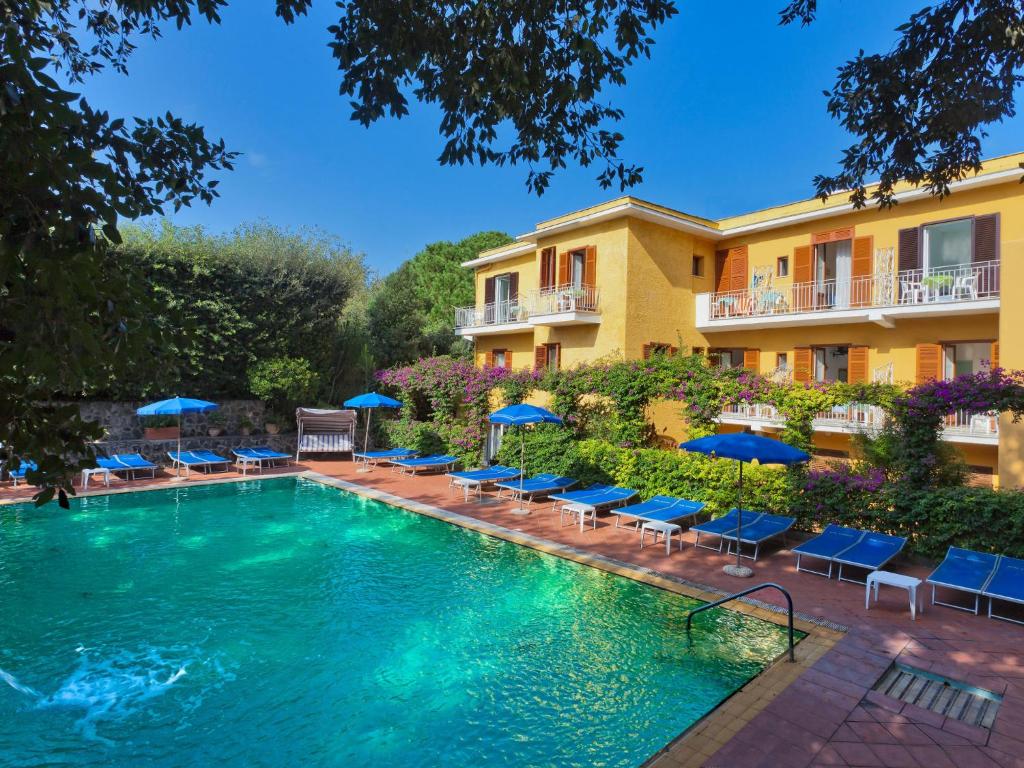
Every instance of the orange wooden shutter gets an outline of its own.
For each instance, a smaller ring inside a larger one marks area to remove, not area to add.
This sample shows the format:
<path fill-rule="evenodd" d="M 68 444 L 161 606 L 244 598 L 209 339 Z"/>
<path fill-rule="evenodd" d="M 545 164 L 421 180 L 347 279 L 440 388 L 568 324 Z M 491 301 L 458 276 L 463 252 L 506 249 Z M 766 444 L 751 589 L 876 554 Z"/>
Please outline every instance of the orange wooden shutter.
<path fill-rule="evenodd" d="M 811 284 L 814 278 L 813 259 L 813 247 L 808 245 L 794 247 L 792 277 L 794 288 L 794 304 L 797 309 L 807 309 L 813 305 L 813 288 Z"/>
<path fill-rule="evenodd" d="M 799 347 L 794 349 L 793 381 L 801 383 L 806 383 L 812 381 L 812 364 L 813 356 L 811 347 Z"/>
<path fill-rule="evenodd" d="M 512 370 L 512 351 L 507 349 L 504 351 L 505 356 L 504 361 L 504 365 L 505 369 Z"/>
<path fill-rule="evenodd" d="M 726 292 L 730 290 L 730 283 L 731 279 L 730 266 L 729 251 L 724 250 L 717 251 L 715 256 L 716 262 L 716 292 Z"/>
<path fill-rule="evenodd" d="M 848 350 L 848 372 L 847 379 L 849 383 L 867 383 L 869 378 L 868 375 L 868 347 L 864 346 L 851 346 Z"/>
<path fill-rule="evenodd" d="M 491 369 L 494 365 L 494 351 L 488 351 L 485 355 L 485 366 Z"/>
<path fill-rule="evenodd" d="M 651 357 L 651 349 L 652 345 L 649 343 L 642 345 L 642 359 L 646 360 Z"/>
<path fill-rule="evenodd" d="M 990 368 L 994 369 L 999 367 L 999 341 L 995 341 L 991 343 L 990 364 Z"/>
<path fill-rule="evenodd" d="M 585 252 L 583 278 L 582 282 L 584 286 L 592 287 L 596 287 L 596 246 L 587 246 Z"/>
<path fill-rule="evenodd" d="M 546 368 L 547 354 L 546 345 L 539 345 L 535 347 L 535 352 L 534 369 L 538 371 L 542 371 Z"/>
<path fill-rule="evenodd" d="M 851 272 L 852 283 L 851 288 L 851 305 L 855 307 L 869 306 L 871 302 L 871 277 L 873 270 L 873 238 L 869 236 L 854 238 L 852 245 Z"/>
<path fill-rule="evenodd" d="M 852 239 L 854 231 L 852 227 L 845 228 L 812 234 L 812 244 L 819 244 Z"/>
<path fill-rule="evenodd" d="M 554 287 L 556 275 L 556 250 L 553 246 L 541 250 L 540 273 L 540 287 L 542 290 Z"/>
<path fill-rule="evenodd" d="M 748 259 L 748 246 L 740 246 L 729 250 L 730 284 L 730 290 L 737 291 L 746 289 L 747 285 Z"/>
<path fill-rule="evenodd" d="M 559 254 L 558 275 L 558 286 L 566 286 L 571 282 L 570 272 L 571 262 L 570 253 L 564 252 Z"/>
<path fill-rule="evenodd" d="M 754 373 L 759 373 L 759 349 L 745 349 L 743 355 L 743 367 L 748 370 Z"/>
<path fill-rule="evenodd" d="M 925 343 L 916 345 L 916 383 L 920 384 L 933 380 L 943 379 L 943 349 L 941 345 Z"/>

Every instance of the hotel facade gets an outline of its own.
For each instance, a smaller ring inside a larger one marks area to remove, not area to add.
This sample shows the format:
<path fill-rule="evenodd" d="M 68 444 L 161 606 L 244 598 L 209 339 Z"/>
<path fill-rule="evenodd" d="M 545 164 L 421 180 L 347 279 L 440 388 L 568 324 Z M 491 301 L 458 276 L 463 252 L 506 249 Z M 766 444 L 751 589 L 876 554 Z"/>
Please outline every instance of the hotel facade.
<path fill-rule="evenodd" d="M 744 368 L 782 380 L 914 383 L 978 371 L 992 365 L 1024 369 L 1024 195 L 1022 153 L 988 160 L 978 174 L 955 184 L 944 200 L 907 185 L 898 191 L 894 208 L 853 208 L 844 196 L 803 201 L 718 220 L 705 219 L 628 196 L 544 221 L 509 245 L 488 251 L 462 265 L 475 273 L 476 303 L 456 311 L 455 332 L 474 341 L 477 364 L 513 368 L 566 368 L 615 354 L 636 360 L 659 350 L 703 353 L 719 365 Z M 1005 487 L 1024 486 L 1024 428 L 997 414 L 963 412 L 949 415 L 943 437 L 958 446 L 977 477 Z M 852 405 L 819 415 L 815 423 L 815 446 L 820 457 L 846 457 L 851 433 L 878 427 L 884 415 L 873 407 Z M 782 427 L 771 406 L 754 404 L 722 413 L 721 430 L 748 429 L 771 435 Z M 677 403 L 654 406 L 652 420 L 666 442 L 686 436 Z"/>

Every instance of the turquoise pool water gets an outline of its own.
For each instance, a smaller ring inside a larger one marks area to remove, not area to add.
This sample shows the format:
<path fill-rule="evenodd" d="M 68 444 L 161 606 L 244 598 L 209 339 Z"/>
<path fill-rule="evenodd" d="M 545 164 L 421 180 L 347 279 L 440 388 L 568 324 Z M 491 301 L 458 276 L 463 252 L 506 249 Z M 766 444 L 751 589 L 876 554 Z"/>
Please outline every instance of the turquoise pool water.
<path fill-rule="evenodd" d="M 7 765 L 606 766 L 636 766 L 757 673 L 786 647 L 783 630 L 724 610 L 703 613 L 690 651 L 682 627 L 692 600 L 304 480 L 290 478 L 78 499 L 69 511 L 23 506 L 0 508 L 0 763 Z"/>

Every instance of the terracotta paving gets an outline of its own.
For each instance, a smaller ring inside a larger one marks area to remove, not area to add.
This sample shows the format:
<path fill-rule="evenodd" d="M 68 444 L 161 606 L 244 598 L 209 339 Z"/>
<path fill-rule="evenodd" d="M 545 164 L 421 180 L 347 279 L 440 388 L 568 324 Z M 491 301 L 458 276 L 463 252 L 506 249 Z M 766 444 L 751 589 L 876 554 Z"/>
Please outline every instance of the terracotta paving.
<path fill-rule="evenodd" d="M 697 764 L 725 768 L 835 766 L 888 766 L 892 768 L 927 768 L 1024 765 L 1024 627 L 931 605 L 911 622 L 905 591 L 883 587 L 878 603 L 865 612 L 863 587 L 796 572 L 794 558 L 785 550 L 768 551 L 755 565 L 755 582 L 774 581 L 790 590 L 798 612 L 822 618 L 849 628 L 845 634 L 791 682 L 787 679 L 753 718 L 737 730 L 719 726 L 718 733 L 724 745 L 712 754 L 696 753 L 685 736 L 650 762 L 660 768 L 674 768 Z M 361 475 L 349 461 L 308 461 L 288 471 L 307 469 L 580 549 L 731 593 L 752 583 L 727 576 L 720 569 L 733 558 L 693 546 L 688 534 L 681 549 L 667 555 L 663 546 L 639 548 L 639 539 L 631 530 L 614 528 L 614 518 L 599 518 L 597 528 L 562 527 L 550 504 L 534 504 L 528 516 L 511 514 L 512 505 L 485 497 L 483 503 L 450 493 L 445 478 L 424 476 L 412 478 L 381 469 Z M 995 692 L 1004 697 L 991 731 L 949 719 L 870 690 L 894 660 Z M 32 489 L 2 489 L 0 501 L 29 498 Z M 897 563 L 892 569 L 924 577 L 930 568 Z M 152 481 L 112 484 L 111 491 L 153 485 Z M 784 599 L 767 590 L 758 598 L 781 605 Z M 233 479 L 238 473 L 221 473 L 212 477 Z M 719 709 L 728 713 L 732 699 Z M 173 482 L 163 476 L 155 484 Z"/>

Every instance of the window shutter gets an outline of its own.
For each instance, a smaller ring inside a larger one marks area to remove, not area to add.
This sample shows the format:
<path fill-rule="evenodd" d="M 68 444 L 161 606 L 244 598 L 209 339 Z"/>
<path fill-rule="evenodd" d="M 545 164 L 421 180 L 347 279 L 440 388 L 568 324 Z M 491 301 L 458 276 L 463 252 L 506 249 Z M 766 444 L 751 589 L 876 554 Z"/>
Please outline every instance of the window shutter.
<path fill-rule="evenodd" d="M 916 383 L 921 384 L 933 380 L 939 380 L 943 378 L 942 366 L 943 362 L 943 349 L 941 345 L 925 343 L 916 345 Z"/>
<path fill-rule="evenodd" d="M 730 290 L 737 291 L 743 290 L 747 288 L 748 257 L 748 246 L 741 246 L 729 250 L 730 282 Z"/>
<path fill-rule="evenodd" d="M 546 247 L 541 252 L 540 275 L 540 286 L 541 290 L 553 288 L 555 283 L 556 273 L 556 249 L 553 247 Z"/>
<path fill-rule="evenodd" d="M 559 253 L 558 278 L 558 286 L 567 286 L 570 282 L 570 268 L 571 264 L 570 255 L 568 252 Z"/>
<path fill-rule="evenodd" d="M 920 237 L 919 228 L 900 229 L 898 236 L 898 271 L 915 270 L 921 268 L 920 245 Z"/>
<path fill-rule="evenodd" d="M 561 369 L 561 343 L 556 343 L 549 345 L 555 349 L 555 359 L 556 363 L 555 367 L 556 371 Z"/>
<path fill-rule="evenodd" d="M 794 358 L 793 375 L 794 382 L 805 383 L 812 381 L 812 349 L 809 347 L 799 347 L 794 349 L 793 360 Z"/>
<path fill-rule="evenodd" d="M 651 349 L 652 345 L 649 343 L 647 343 L 642 346 L 642 359 L 646 360 L 651 357 Z"/>
<path fill-rule="evenodd" d="M 731 278 L 730 267 L 729 250 L 716 251 L 715 257 L 716 261 L 716 292 L 726 292 L 730 290 L 730 284 Z"/>
<path fill-rule="evenodd" d="M 868 383 L 868 347 L 864 346 L 852 346 L 848 348 L 848 370 L 847 379 L 850 384 Z"/>
<path fill-rule="evenodd" d="M 668 351 L 668 356 L 673 357 L 677 355 L 679 350 L 676 346 L 669 346 Z"/>
<path fill-rule="evenodd" d="M 596 287 L 596 246 L 587 246 L 585 252 L 583 279 L 583 286 Z"/>
<path fill-rule="evenodd" d="M 507 349 L 504 352 L 504 368 L 508 370 L 512 370 L 512 351 Z"/>
<path fill-rule="evenodd" d="M 992 369 L 999 368 L 999 341 L 995 341 L 991 343 L 990 362 L 990 368 Z"/>
<path fill-rule="evenodd" d="M 492 368 L 494 365 L 494 351 L 487 351 L 485 357 L 485 366 L 488 368 Z"/>
<path fill-rule="evenodd" d="M 490 277 L 485 279 L 484 298 L 484 304 L 492 304 L 495 299 L 495 277 Z"/>
<path fill-rule="evenodd" d="M 510 301 L 514 302 L 518 300 L 519 272 L 509 273 L 509 291 Z"/>
<path fill-rule="evenodd" d="M 535 347 L 535 352 L 534 369 L 537 371 L 542 371 L 546 368 L 547 352 L 546 345 L 540 345 Z"/>
<path fill-rule="evenodd" d="M 851 272 L 851 304 L 855 307 L 869 306 L 871 302 L 871 277 L 873 270 L 873 238 L 869 236 L 855 238 L 852 243 Z"/>
<path fill-rule="evenodd" d="M 794 247 L 793 258 L 792 278 L 794 286 L 794 305 L 798 310 L 812 307 L 813 291 L 813 248 L 810 244 Z"/>
<path fill-rule="evenodd" d="M 974 217 L 974 236 L 973 261 L 978 262 L 995 261 L 999 259 L 999 214 L 991 214 Z"/>
<path fill-rule="evenodd" d="M 759 373 L 759 355 L 760 351 L 757 349 L 745 349 L 743 353 L 743 367 L 749 371 L 755 373 Z"/>

